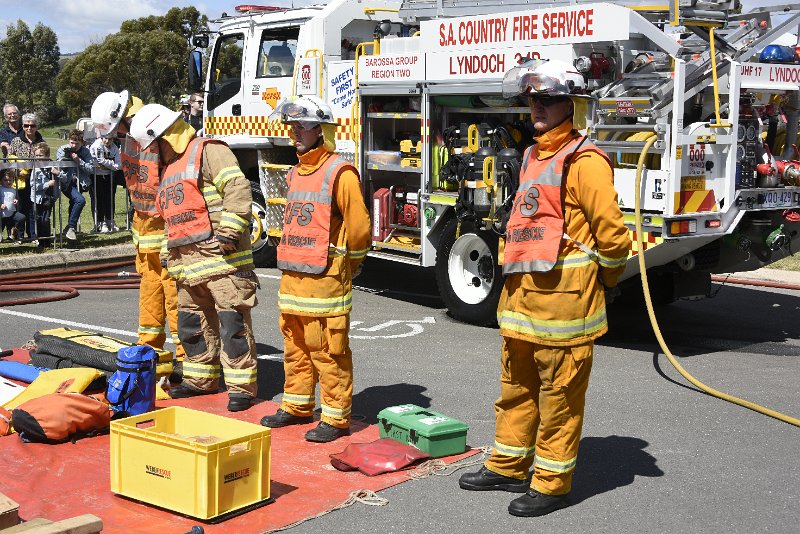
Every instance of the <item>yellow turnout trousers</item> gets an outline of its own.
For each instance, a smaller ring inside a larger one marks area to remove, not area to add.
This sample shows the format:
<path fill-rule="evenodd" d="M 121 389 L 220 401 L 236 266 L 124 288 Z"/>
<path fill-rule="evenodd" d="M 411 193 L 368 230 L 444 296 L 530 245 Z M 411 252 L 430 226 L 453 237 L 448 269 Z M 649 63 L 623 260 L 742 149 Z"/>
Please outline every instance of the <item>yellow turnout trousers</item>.
<path fill-rule="evenodd" d="M 166 269 L 162 268 L 158 251 L 150 252 L 143 252 L 137 251 L 135 262 L 136 270 L 141 277 L 139 295 L 139 309 L 138 344 L 150 346 L 157 349 L 163 349 L 166 338 L 166 325 L 168 320 L 171 333 L 171 340 L 176 345 L 175 356 L 176 360 L 183 360 L 185 356 L 184 349 L 178 337 L 177 328 L 178 315 L 177 308 L 177 290 L 175 281 L 169 277 Z"/>
<path fill-rule="evenodd" d="M 179 332 L 187 355 L 183 365 L 183 383 L 200 390 L 217 392 L 224 367 L 224 378 L 229 396 L 253 398 L 257 393 L 257 353 L 252 328 L 251 309 L 257 304 L 255 275 L 247 270 L 247 279 L 234 274 L 224 275 L 196 285 L 178 283 L 179 315 Z"/>
<path fill-rule="evenodd" d="M 283 398 L 281 408 L 291 414 L 303 417 L 312 415 L 315 405 L 315 383 L 320 382 L 321 410 L 321 420 L 335 427 L 344 428 L 349 427 L 352 404 L 353 378 L 352 353 L 349 347 L 349 314 L 332 317 L 321 317 L 303 316 L 281 313 L 279 323 L 284 339 L 284 359 L 285 381 Z"/>
<path fill-rule="evenodd" d="M 495 449 L 485 465 L 492 472 L 519 479 L 525 479 L 532 464 L 534 468 L 531 487 L 542 494 L 559 495 L 569 493 L 577 457 L 582 428 L 586 393 L 592 364 L 593 342 L 571 347 L 559 347 L 545 346 L 514 338 L 504 337 L 502 350 L 501 395 L 495 403 L 496 421 Z"/>

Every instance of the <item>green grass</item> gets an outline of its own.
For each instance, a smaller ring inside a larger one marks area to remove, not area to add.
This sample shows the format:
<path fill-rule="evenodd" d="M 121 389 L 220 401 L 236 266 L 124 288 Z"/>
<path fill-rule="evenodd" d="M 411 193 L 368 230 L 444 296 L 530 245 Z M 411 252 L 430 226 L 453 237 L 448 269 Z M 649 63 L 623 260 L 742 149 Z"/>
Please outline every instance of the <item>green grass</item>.
<path fill-rule="evenodd" d="M 69 130 L 75 128 L 76 124 L 76 121 L 66 121 L 63 122 L 47 125 L 42 126 L 39 131 L 43 137 L 48 138 L 52 138 L 59 139 L 59 132 L 62 130 Z"/>
<path fill-rule="evenodd" d="M 126 230 L 127 222 L 126 202 L 127 192 L 124 188 L 117 186 L 114 219 L 116 225 L 123 230 L 112 233 L 91 233 L 94 223 L 91 210 L 91 203 L 88 193 L 84 193 L 87 202 L 81 214 L 78 234 L 79 240 L 77 248 L 93 248 L 122 243 L 131 242 L 130 232 Z M 3 233 L 3 240 L 0 244 L 0 255 L 4 256 L 13 255 L 39 253 L 34 244 L 9 242 L 5 233 Z M 54 226 L 53 233 L 57 234 L 60 229 L 59 222 L 59 208 L 61 219 L 61 225 L 66 226 L 68 218 L 68 199 L 60 193 L 60 208 L 57 202 L 51 215 L 51 221 Z M 51 251 L 55 247 L 76 248 L 75 244 L 64 240 L 61 244 L 56 240 L 43 240 L 45 246 L 43 251 Z"/>
<path fill-rule="evenodd" d="M 796 253 L 793 255 L 782 259 L 768 266 L 770 268 L 792 271 L 800 271 L 800 253 Z"/>

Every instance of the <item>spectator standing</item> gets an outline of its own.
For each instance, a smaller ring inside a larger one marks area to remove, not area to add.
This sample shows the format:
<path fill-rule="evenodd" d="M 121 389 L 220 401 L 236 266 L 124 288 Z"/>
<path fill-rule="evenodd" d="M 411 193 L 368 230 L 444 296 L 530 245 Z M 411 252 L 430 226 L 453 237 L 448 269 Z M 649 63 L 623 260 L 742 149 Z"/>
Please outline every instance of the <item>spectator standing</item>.
<path fill-rule="evenodd" d="M 0 181 L 0 215 L 2 222 L 0 228 L 0 240 L 2 240 L 2 231 L 7 231 L 8 237 L 15 242 L 21 234 L 24 227 L 25 215 L 17 210 L 18 200 L 17 196 L 18 192 L 14 185 L 16 177 L 16 169 L 4 169 Z"/>
<path fill-rule="evenodd" d="M 204 98 L 202 93 L 192 93 L 189 98 L 189 115 L 187 119 L 185 119 L 196 131 L 198 135 L 202 135 L 203 121 Z"/>
<path fill-rule="evenodd" d="M 31 201 L 36 205 L 36 215 L 35 224 L 31 230 L 33 239 L 51 236 L 51 213 L 59 192 L 56 188 L 58 181 L 53 174 L 53 169 L 41 167 L 35 169 L 31 183 Z M 49 145 L 44 141 L 33 146 L 34 158 L 38 160 L 50 160 L 51 151 Z M 38 242 L 38 246 L 43 246 Z"/>
<path fill-rule="evenodd" d="M 61 191 L 69 200 L 69 212 L 68 223 L 64 230 L 64 236 L 71 241 L 77 240 L 76 231 L 81 213 L 85 205 L 86 201 L 81 192 L 89 190 L 91 183 L 91 175 L 94 170 L 94 164 L 89 149 L 83 145 L 83 134 L 80 130 L 72 129 L 68 136 L 69 142 L 57 149 L 56 159 L 60 161 L 73 161 L 78 167 L 54 168 L 52 173 L 58 178 Z"/>
<path fill-rule="evenodd" d="M 33 159 L 33 148 L 34 144 L 44 142 L 43 138 L 39 130 L 39 123 L 38 116 L 33 113 L 27 113 L 22 116 L 22 130 L 20 135 L 12 139 L 8 150 L 9 154 L 15 156 L 21 160 L 29 160 Z M 27 233 L 29 237 L 34 237 L 35 214 L 31 203 L 30 178 L 30 169 L 20 169 L 19 174 L 20 181 L 24 183 L 18 194 L 18 210 L 27 216 Z"/>
<path fill-rule="evenodd" d="M 98 137 L 89 148 L 95 164 L 95 182 L 96 208 L 95 215 L 96 225 L 95 230 L 102 233 L 120 230 L 114 222 L 114 200 L 116 188 L 113 173 L 121 169 L 120 152 L 114 141 L 116 133 L 112 131 Z"/>
<path fill-rule="evenodd" d="M 22 132 L 21 119 L 18 107 L 10 103 L 6 103 L 3 108 L 4 117 L 7 123 L 6 127 L 0 129 L 0 150 L 2 148 L 3 156 L 7 156 L 10 144 L 14 137 L 20 136 Z"/>

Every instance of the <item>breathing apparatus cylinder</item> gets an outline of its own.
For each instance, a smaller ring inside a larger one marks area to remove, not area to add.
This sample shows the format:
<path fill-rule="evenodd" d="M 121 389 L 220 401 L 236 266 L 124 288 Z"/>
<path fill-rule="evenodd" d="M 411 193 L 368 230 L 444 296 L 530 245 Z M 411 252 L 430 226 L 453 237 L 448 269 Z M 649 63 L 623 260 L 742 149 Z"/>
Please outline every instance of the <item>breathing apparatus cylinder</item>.
<path fill-rule="evenodd" d="M 492 225 L 495 231 L 500 234 L 504 234 L 507 223 L 520 178 L 522 155 L 515 148 L 505 148 L 500 151 L 496 157 L 495 165 L 494 204 L 495 219 Z"/>
<path fill-rule="evenodd" d="M 464 191 L 466 205 L 471 205 L 475 214 L 481 217 L 488 215 L 491 207 L 491 200 L 489 192 L 485 186 L 484 177 L 485 163 L 487 159 L 491 162 L 495 156 L 495 150 L 490 147 L 478 147 L 468 162 L 468 169 L 462 187 Z"/>

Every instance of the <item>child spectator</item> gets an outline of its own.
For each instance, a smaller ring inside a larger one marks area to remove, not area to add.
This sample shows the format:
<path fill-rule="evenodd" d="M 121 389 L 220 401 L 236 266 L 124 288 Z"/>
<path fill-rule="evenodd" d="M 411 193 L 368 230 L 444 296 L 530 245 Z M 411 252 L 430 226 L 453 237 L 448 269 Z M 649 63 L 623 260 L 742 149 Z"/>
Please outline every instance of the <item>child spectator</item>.
<path fill-rule="evenodd" d="M 32 231 L 34 239 L 51 236 L 51 212 L 58 195 L 57 185 L 58 181 L 53 175 L 52 168 L 35 168 L 35 170 L 31 185 L 31 199 L 35 206 L 35 225 Z M 50 160 L 50 148 L 46 141 L 33 145 L 33 156 L 38 160 Z"/>
<path fill-rule="evenodd" d="M 119 230 L 114 221 L 114 200 L 116 188 L 113 173 L 121 169 L 119 149 L 114 142 L 115 131 L 97 138 L 90 147 L 90 151 L 95 163 L 95 185 L 96 207 L 95 217 L 96 223 L 95 231 L 105 233 Z"/>
<path fill-rule="evenodd" d="M 18 199 L 17 198 L 17 190 L 14 185 L 16 177 L 16 169 L 3 169 L 0 181 L 0 217 L 3 219 L 0 227 L 0 240 L 2 240 L 2 231 L 6 230 L 10 239 L 16 242 L 23 232 L 26 218 L 25 215 L 17 210 Z"/>
<path fill-rule="evenodd" d="M 81 213 L 86 202 L 80 191 L 90 191 L 90 197 L 93 190 L 91 180 L 91 175 L 94 169 L 94 163 L 88 148 L 83 145 L 83 134 L 80 130 L 74 129 L 69 132 L 69 143 L 58 148 L 55 158 L 60 161 L 73 161 L 78 167 L 53 168 L 53 173 L 59 180 L 60 188 L 65 197 L 69 198 L 69 212 L 68 223 L 64 230 L 64 236 L 71 241 L 77 241 L 76 229 L 78 225 Z"/>

